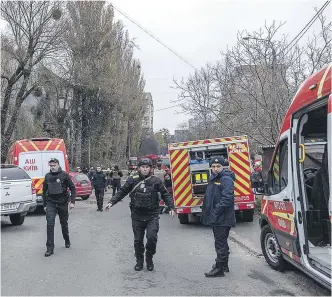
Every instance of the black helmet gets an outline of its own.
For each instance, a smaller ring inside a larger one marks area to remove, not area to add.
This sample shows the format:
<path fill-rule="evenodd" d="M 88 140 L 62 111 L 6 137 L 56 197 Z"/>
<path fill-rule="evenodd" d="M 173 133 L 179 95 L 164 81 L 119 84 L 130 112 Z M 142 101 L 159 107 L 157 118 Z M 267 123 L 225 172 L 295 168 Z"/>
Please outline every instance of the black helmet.
<path fill-rule="evenodd" d="M 152 167 L 152 160 L 148 158 L 143 158 L 138 161 L 138 166 L 141 166 L 146 165 Z"/>

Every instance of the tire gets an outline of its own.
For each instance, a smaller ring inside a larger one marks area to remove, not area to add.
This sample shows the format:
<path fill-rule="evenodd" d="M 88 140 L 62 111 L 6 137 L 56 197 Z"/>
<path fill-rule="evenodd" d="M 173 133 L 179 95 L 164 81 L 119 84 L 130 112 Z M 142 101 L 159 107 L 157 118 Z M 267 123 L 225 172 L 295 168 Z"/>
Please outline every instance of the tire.
<path fill-rule="evenodd" d="M 248 222 L 253 222 L 254 216 L 254 210 L 245 210 L 247 211 L 243 211 L 243 217 L 242 215 L 243 221 Z"/>
<path fill-rule="evenodd" d="M 178 214 L 178 219 L 179 217 L 180 224 L 188 224 L 189 222 L 189 218 L 188 214 Z"/>
<path fill-rule="evenodd" d="M 17 225 L 22 225 L 25 219 L 25 216 L 21 216 L 20 214 L 12 214 L 14 215 L 10 215 L 10 220 L 12 224 L 12 225 L 19 226 Z"/>
<path fill-rule="evenodd" d="M 261 249 L 266 261 L 272 269 L 283 272 L 285 268 L 285 261 L 282 256 L 281 250 L 276 238 L 269 225 L 265 225 L 261 230 L 260 240 L 261 242 Z"/>
<path fill-rule="evenodd" d="M 89 196 L 84 196 L 80 197 L 83 199 L 81 200 L 86 200 L 91 196 L 87 195 Z"/>

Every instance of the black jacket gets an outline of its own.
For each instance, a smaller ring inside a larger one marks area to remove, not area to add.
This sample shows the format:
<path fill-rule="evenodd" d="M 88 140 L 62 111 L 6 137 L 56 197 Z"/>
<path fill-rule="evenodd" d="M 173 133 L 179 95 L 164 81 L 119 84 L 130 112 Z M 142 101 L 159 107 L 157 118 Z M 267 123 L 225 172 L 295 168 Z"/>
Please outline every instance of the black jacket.
<path fill-rule="evenodd" d="M 91 181 L 93 185 L 94 188 L 101 189 L 106 187 L 106 184 L 107 180 L 105 174 L 101 171 L 99 172 L 95 172 L 92 177 Z"/>
<path fill-rule="evenodd" d="M 71 202 L 75 204 L 76 194 L 76 189 L 74 184 L 68 173 L 67 173 L 60 168 L 59 171 L 54 173 L 52 172 L 47 173 L 43 185 L 43 202 L 45 207 L 48 201 L 56 203 L 67 203 L 69 199 L 68 188 L 70 189 L 71 193 Z"/>
<path fill-rule="evenodd" d="M 110 202 L 113 206 L 118 202 L 124 198 L 130 193 L 131 202 L 130 203 L 131 214 L 133 219 L 144 221 L 148 220 L 154 217 L 159 216 L 159 200 L 158 191 L 161 195 L 161 198 L 170 209 L 174 209 L 174 205 L 173 200 L 161 180 L 155 176 L 151 176 L 145 177 L 140 174 L 134 176 L 130 176 L 126 182 L 115 195 L 111 198 Z M 134 187 L 142 181 L 144 181 L 146 192 L 153 194 L 154 200 L 156 207 L 153 209 L 141 209 L 135 208 L 134 204 L 135 194 L 143 190 L 140 186 Z M 134 192 L 132 190 L 135 188 Z"/>
<path fill-rule="evenodd" d="M 204 225 L 219 226 L 227 226 L 234 227 L 236 221 L 235 217 L 234 202 L 234 186 L 235 174 L 231 171 L 225 168 L 220 174 L 216 175 L 211 175 L 209 181 L 206 191 L 203 203 L 202 218 L 202 222 Z"/>

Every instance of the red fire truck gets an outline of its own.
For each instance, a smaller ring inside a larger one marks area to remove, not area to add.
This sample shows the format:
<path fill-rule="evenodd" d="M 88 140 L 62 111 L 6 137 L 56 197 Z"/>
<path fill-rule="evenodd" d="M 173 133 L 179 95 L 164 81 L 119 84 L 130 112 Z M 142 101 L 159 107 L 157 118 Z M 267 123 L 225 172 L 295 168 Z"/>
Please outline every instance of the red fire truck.
<path fill-rule="evenodd" d="M 236 212 L 241 212 L 244 221 L 252 222 L 254 213 L 255 201 L 250 182 L 251 166 L 248 142 L 247 136 L 238 136 L 201 140 L 169 144 L 169 150 L 174 201 L 179 220 L 181 224 L 186 224 L 190 222 L 198 221 L 202 211 L 201 207 L 211 171 L 209 164 L 210 157 L 221 155 L 225 157 L 229 162 L 229 167 L 236 174 L 236 179 L 234 184 L 235 208 Z"/>

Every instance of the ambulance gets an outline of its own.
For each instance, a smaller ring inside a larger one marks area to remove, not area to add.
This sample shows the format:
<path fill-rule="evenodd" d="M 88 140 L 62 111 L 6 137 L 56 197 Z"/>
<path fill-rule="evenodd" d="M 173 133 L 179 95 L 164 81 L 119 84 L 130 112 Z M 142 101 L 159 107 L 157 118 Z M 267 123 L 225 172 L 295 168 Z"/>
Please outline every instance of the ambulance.
<path fill-rule="evenodd" d="M 226 137 L 168 144 L 169 152 L 174 202 L 180 223 L 185 224 L 192 222 L 198 222 L 201 215 L 204 195 L 208 184 L 208 180 L 211 174 L 211 169 L 209 165 L 210 159 L 214 156 L 224 156 L 227 160 L 229 164 L 229 168 L 235 173 L 236 179 L 234 185 L 235 209 L 236 213 L 241 213 L 244 221 L 252 222 L 253 220 L 255 205 L 255 198 L 251 188 L 250 175 L 252 171 L 247 135 L 242 136 Z"/>
<path fill-rule="evenodd" d="M 331 64 L 311 76 L 302 84 L 293 99 L 284 119 L 279 138 L 276 144 L 267 174 L 261 206 L 261 213 L 260 222 L 261 234 L 260 238 L 262 251 L 267 262 L 273 269 L 283 271 L 287 262 L 295 266 L 329 289 L 331 288 L 331 214 L 332 156 L 332 106 L 331 83 Z"/>
<path fill-rule="evenodd" d="M 48 163 L 51 158 L 55 158 L 59 160 L 59 163 L 63 171 L 69 172 L 69 163 L 65 144 L 63 139 L 53 138 L 34 138 L 30 139 L 19 140 L 14 142 L 9 149 L 7 159 L 8 163 L 16 165 L 26 171 L 33 180 L 37 196 L 37 206 L 43 206 L 42 189 L 44 178 L 49 169 Z"/>

